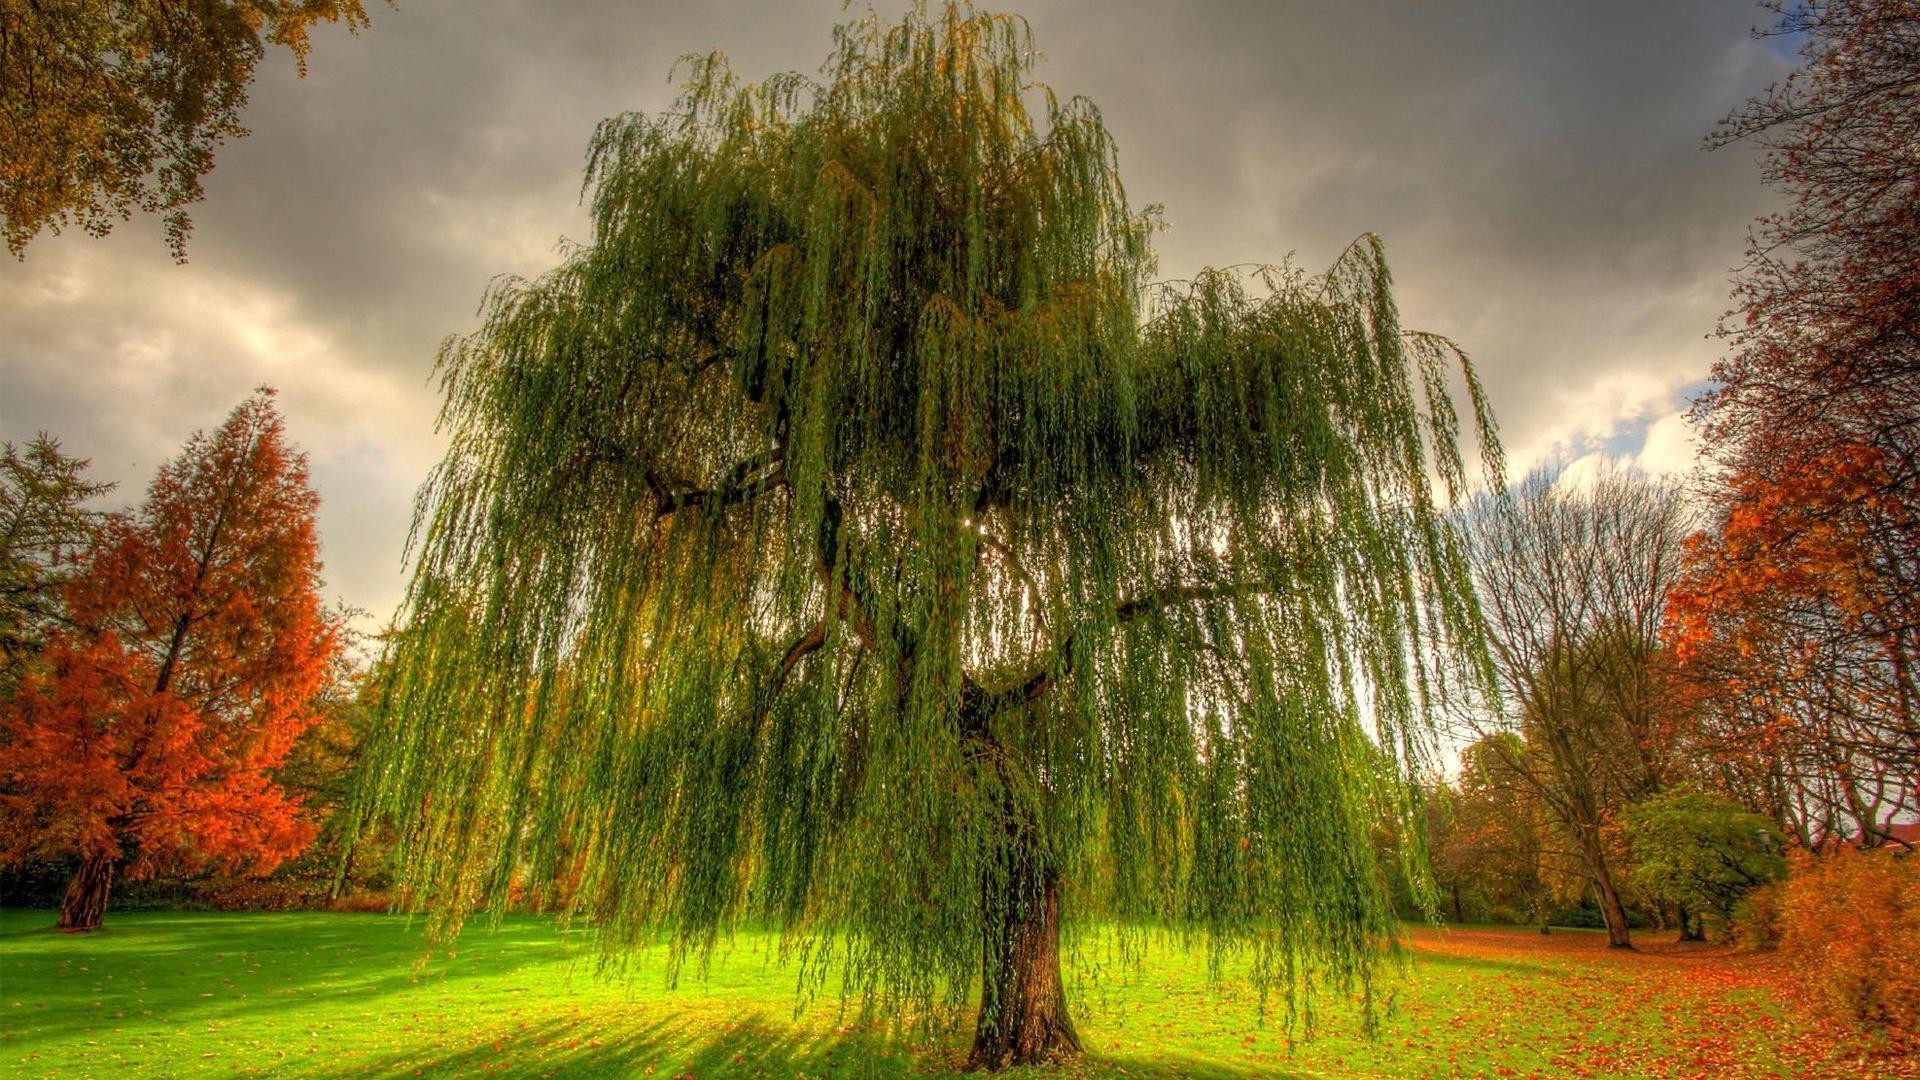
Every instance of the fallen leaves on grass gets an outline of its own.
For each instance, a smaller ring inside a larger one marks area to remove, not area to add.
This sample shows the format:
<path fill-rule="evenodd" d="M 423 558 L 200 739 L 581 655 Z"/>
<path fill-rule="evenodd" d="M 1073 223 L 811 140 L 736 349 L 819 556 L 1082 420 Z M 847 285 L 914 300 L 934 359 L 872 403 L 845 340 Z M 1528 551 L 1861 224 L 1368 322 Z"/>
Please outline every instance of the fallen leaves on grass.
<path fill-rule="evenodd" d="M 1632 951 L 1607 948 L 1604 936 L 1583 933 L 1531 934 L 1502 929 L 1415 930 L 1410 943 L 1415 952 L 1504 966 L 1475 992 L 1479 1006 L 1449 1018 L 1499 1045 L 1532 1038 L 1550 1042 L 1550 1069 L 1529 1074 L 1604 1077 L 1635 1075 L 1683 1077 L 1920 1077 L 1920 1059 L 1887 1052 L 1853 1030 L 1813 1015 L 1778 955 L 1745 953 L 1732 947 L 1642 939 Z M 1541 976 L 1552 976 L 1558 992 L 1548 998 L 1539 993 Z M 1496 1075 L 1518 1075 L 1496 1065 Z M 1517 1028 L 1501 1018 L 1518 1018 Z"/>

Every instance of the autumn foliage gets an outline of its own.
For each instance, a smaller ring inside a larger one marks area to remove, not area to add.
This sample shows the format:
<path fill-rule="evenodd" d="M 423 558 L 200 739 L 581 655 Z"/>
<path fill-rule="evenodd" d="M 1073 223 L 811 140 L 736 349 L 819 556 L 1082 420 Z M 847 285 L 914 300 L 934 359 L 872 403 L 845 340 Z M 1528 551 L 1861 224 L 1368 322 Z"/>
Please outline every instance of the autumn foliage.
<path fill-rule="evenodd" d="M 1700 410 L 1710 444 L 1719 454 L 1763 445 L 1780 432 L 1798 432 L 1818 443 L 1867 442 L 1897 454 L 1897 472 L 1912 479 L 1919 436 L 1911 425 L 1920 403 L 1920 187 L 1914 184 L 1914 145 L 1920 145 L 1920 110 L 1912 90 L 1920 76 L 1920 6 L 1909 0 L 1810 0 L 1767 4 L 1782 15 L 1775 33 L 1798 42 L 1803 67 L 1726 117 L 1713 144 L 1747 143 L 1762 151 L 1763 178 L 1789 198 L 1786 208 L 1757 222 L 1732 316 L 1723 327 L 1735 350 L 1714 369 L 1718 386 Z"/>
<path fill-rule="evenodd" d="M 1734 349 L 1714 371 L 1718 384 L 1695 411 L 1721 482 L 1715 495 L 1720 525 L 1692 543 L 1688 578 L 1674 595 L 1669 633 L 1692 684 L 1706 752 L 1727 763 L 1735 785 L 1762 792 L 1758 807 L 1793 825 L 1806 844 L 1834 832 L 1876 840 L 1896 814 L 1920 810 L 1920 398 L 1920 186 L 1913 182 L 1920 123 L 1920 7 L 1909 0 L 1814 0 L 1772 7 L 1782 15 L 1776 31 L 1800 41 L 1803 69 L 1729 115 L 1714 141 L 1751 143 L 1762 151 L 1764 174 L 1789 199 L 1784 210 L 1759 221 L 1725 332 Z"/>
<path fill-rule="evenodd" d="M 213 166 L 214 151 L 224 142 L 248 134 L 239 119 L 256 66 L 271 45 L 286 47 L 304 76 L 313 27 L 327 21 L 355 31 L 369 24 L 362 0 L 199 0 L 186 4 L 158 0 L 62 0 L 56 3 L 8 3 L 0 6 L 0 160 L 0 233 L 15 256 L 43 229 L 81 228 L 101 236 L 137 211 L 162 214 L 168 243 L 176 257 L 183 259 L 191 222 L 185 209 L 202 197 L 201 179 Z"/>
<path fill-rule="evenodd" d="M 338 627 L 320 604 L 314 496 L 302 455 L 289 446 L 268 393 L 243 403 L 215 433 L 195 435 L 180 456 L 162 466 L 139 511 L 107 521 L 81 574 L 66 590 L 68 628 L 50 638 L 42 663 L 0 712 L 0 856 L 78 858 L 81 863 L 60 916 L 63 929 L 90 929 L 98 923 L 115 869 L 139 876 L 162 870 L 269 868 L 300 850 L 315 833 L 299 805 L 269 775 L 314 720 L 314 702 L 339 646 Z"/>
<path fill-rule="evenodd" d="M 1835 1019 L 1883 1030 L 1897 1038 L 1920 1039 L 1920 881 L 1920 860 L 1883 851 L 1862 853 L 1843 846 L 1831 855 L 1796 857 L 1781 902 L 1782 948 L 1815 1002 Z"/>
<path fill-rule="evenodd" d="M 1811 464 L 1783 477 L 1745 470 L 1731 478 L 1722 528 L 1689 541 L 1689 572 L 1671 598 L 1667 632 L 1690 683 L 1679 690 L 1690 699 L 1701 752 L 1738 775 L 1730 786 L 1764 792 L 1765 809 L 1797 827 L 1806 844 L 1831 831 L 1874 838 L 1920 766 L 1920 701 L 1915 698 L 1915 673 L 1920 670 L 1920 596 L 1911 576 L 1920 547 L 1920 492 L 1901 484 L 1885 450 L 1855 442 L 1808 454 Z"/>

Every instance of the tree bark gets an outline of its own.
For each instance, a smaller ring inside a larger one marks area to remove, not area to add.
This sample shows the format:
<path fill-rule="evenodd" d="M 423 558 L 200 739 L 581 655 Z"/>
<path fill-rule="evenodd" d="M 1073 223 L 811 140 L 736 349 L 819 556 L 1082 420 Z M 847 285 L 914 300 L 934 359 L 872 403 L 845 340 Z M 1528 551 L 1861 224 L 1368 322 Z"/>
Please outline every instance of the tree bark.
<path fill-rule="evenodd" d="M 94 853 L 85 857 L 68 886 L 60 909 L 57 926 L 62 932 L 84 932 L 96 929 L 101 925 L 113 875 L 113 859 L 102 853 Z"/>
<path fill-rule="evenodd" d="M 358 847 L 355 837 L 348 837 L 347 848 L 341 869 L 336 873 L 328 888 L 327 897 L 329 904 L 338 901 L 343 894 L 352 876 Z"/>
<path fill-rule="evenodd" d="M 1041 864 L 1038 851 L 1017 841 L 1004 882 L 988 884 L 989 909 L 989 918 L 997 917 L 999 925 L 989 925 L 984 933 L 982 1000 L 967 1068 L 992 1070 L 1055 1061 L 1079 1055 L 1083 1048 L 1067 1009 L 1060 966 L 1059 943 L 1060 882 L 1057 873 Z"/>
<path fill-rule="evenodd" d="M 1597 826 L 1575 829 L 1582 859 L 1585 864 L 1594 887 L 1608 935 L 1609 946 L 1613 948 L 1633 948 L 1625 911 L 1603 849 Z"/>
<path fill-rule="evenodd" d="M 1603 918 L 1606 925 L 1609 947 L 1616 948 L 1633 948 L 1623 903 L 1603 863 L 1594 876 Z"/>

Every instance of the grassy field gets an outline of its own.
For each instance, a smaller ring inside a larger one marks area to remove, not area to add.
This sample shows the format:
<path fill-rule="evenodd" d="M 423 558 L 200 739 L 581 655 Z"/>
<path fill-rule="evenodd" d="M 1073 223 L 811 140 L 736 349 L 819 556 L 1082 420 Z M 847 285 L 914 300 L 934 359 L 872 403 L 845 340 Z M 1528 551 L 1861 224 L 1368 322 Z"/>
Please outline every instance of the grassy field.
<path fill-rule="evenodd" d="M 746 935 L 715 961 L 708 978 L 665 990 L 661 956 L 647 953 L 623 981 L 595 977 L 592 956 L 565 942 L 549 921 L 527 917 L 463 934 L 456 955 L 423 959 L 420 935 L 399 918 L 378 915 L 110 913 L 104 930 L 90 936 L 59 936 L 48 912 L 0 910 L 0 1075 L 27 1077 L 251 1075 L 324 1077 L 425 1076 L 885 1077 L 950 1069 L 965 1049 L 961 1032 L 935 1042 L 894 1039 L 883 1024 L 854 1022 L 832 1001 L 818 1001 L 796 1014 L 795 973 L 769 960 L 770 939 Z M 1593 933 L 1421 929 L 1413 932 L 1414 957 L 1376 1041 L 1359 1034 L 1352 1002 L 1330 1002 L 1315 1038 L 1295 1043 L 1275 1022 L 1262 1022 L 1244 982 L 1209 983 L 1203 957 L 1153 949 L 1141 965 L 1079 972 L 1078 1022 L 1092 1053 L 1077 1065 L 1040 1074 L 1066 1077 L 1603 1076 L 1846 1076 L 1906 1073 L 1913 1064 L 1856 1058 L 1838 1033 L 1802 1018 L 1770 958 L 1648 942 L 1640 954 L 1610 953 Z"/>

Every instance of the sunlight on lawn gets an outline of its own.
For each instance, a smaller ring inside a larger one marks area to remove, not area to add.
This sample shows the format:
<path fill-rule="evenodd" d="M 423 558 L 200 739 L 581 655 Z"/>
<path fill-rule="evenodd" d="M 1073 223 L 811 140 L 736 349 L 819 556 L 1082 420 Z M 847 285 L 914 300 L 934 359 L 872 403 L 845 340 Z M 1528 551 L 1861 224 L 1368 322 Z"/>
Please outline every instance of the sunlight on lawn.
<path fill-rule="evenodd" d="M 524 916 L 464 934 L 455 955 L 423 958 L 418 928 L 395 916 L 315 914 L 113 913 L 95 936 L 58 936 L 48 912 L 8 910 L 0 918 L 0 1073 L 23 1076 L 296 1075 L 314 1077 L 483 1075 L 809 1077 L 905 1076 L 953 1065 L 964 1052 L 961 1032 L 932 1041 L 899 1039 L 828 997 L 797 1008 L 795 971 L 772 960 L 773 938 L 745 934 L 718 955 L 706 977 L 666 990 L 662 952 L 644 953 L 623 977 L 598 977 L 592 953 L 564 940 L 549 920 Z M 1610 953 L 1592 932 L 1414 930 L 1413 964 L 1389 988 L 1391 1002 L 1377 1041 L 1363 1037 L 1352 1001 L 1326 1001 L 1315 1037 L 1295 1042 L 1275 1018 L 1263 1024 L 1248 984 L 1232 976 L 1210 985 L 1204 956 L 1155 945 L 1139 966 L 1097 961 L 1103 942 L 1090 942 L 1074 968 L 1080 1026 L 1091 1055 L 1063 1075 L 1093 1077 L 1409 1076 L 1450 1075 L 1732 1076 L 1858 1075 L 1859 1063 L 1834 1057 L 1835 1034 L 1799 1017 L 1780 990 L 1773 961 L 1720 949 L 1649 944 L 1640 954 Z"/>

